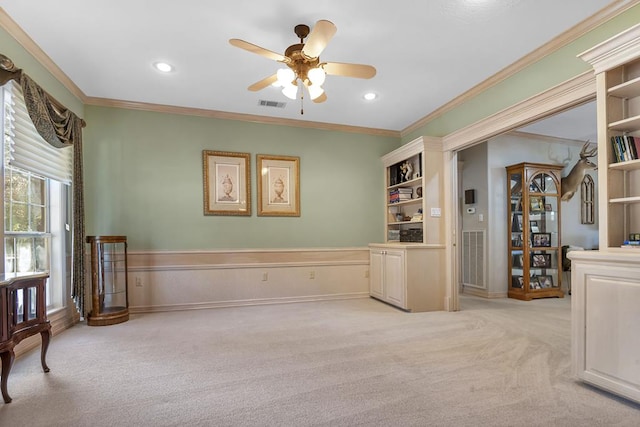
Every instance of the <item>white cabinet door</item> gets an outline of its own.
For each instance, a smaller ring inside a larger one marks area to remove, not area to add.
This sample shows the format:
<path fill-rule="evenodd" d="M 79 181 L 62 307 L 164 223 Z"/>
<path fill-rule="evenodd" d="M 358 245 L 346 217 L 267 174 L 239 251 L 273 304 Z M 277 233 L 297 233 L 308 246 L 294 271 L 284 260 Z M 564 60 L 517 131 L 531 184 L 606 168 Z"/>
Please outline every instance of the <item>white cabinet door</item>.
<path fill-rule="evenodd" d="M 384 269 L 384 251 L 380 250 L 370 250 L 370 295 L 380 299 L 384 299 L 383 275 Z"/>
<path fill-rule="evenodd" d="M 385 300 L 392 304 L 402 308 L 406 308 L 406 294 L 405 271 L 405 256 L 404 251 L 388 250 L 384 256 L 384 282 Z"/>

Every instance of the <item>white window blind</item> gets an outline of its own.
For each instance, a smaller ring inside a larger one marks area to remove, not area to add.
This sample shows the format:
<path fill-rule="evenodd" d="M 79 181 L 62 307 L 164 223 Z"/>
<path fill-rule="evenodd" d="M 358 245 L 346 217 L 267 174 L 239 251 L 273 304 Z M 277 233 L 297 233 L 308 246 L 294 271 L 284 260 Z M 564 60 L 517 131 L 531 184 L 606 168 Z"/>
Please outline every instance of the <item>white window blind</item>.
<path fill-rule="evenodd" d="M 38 133 L 28 113 L 20 85 L 11 81 L 4 86 L 5 126 L 5 141 L 7 152 L 5 156 L 6 164 L 29 171 L 60 182 L 68 184 L 72 182 L 73 166 L 73 151 L 71 146 L 63 148 L 56 148 L 47 143 Z"/>

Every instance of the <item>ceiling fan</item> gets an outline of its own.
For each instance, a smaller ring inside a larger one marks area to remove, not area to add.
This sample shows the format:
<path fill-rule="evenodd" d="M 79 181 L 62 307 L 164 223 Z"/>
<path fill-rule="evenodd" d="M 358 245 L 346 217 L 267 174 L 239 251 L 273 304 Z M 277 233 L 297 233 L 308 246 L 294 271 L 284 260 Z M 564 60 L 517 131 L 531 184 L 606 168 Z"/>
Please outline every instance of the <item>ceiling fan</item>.
<path fill-rule="evenodd" d="M 301 24 L 295 26 L 294 32 L 300 39 L 300 43 L 289 46 L 282 55 L 240 39 L 229 39 L 231 45 L 285 64 L 289 67 L 280 69 L 276 73 L 257 82 L 247 88 L 251 91 L 258 91 L 272 85 L 280 86 L 284 95 L 291 99 L 297 99 L 300 82 L 306 88 L 313 102 L 320 103 L 326 101 L 327 97 L 322 86 L 325 80 L 326 74 L 367 79 L 372 78 L 376 73 L 376 69 L 369 65 L 331 62 L 321 62 L 319 56 L 337 31 L 336 25 L 327 20 L 319 20 L 311 31 L 308 25 Z"/>

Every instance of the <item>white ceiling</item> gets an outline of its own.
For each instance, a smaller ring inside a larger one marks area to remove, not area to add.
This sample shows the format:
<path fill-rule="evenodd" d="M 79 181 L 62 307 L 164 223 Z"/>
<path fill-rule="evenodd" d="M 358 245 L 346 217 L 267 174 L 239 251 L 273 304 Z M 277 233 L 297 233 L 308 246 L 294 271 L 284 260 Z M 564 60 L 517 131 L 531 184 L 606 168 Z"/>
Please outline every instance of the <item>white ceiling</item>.
<path fill-rule="evenodd" d="M 0 5 L 9 15 L 88 97 L 93 97 L 205 109 L 228 112 L 401 131 L 436 109 L 610 4 L 608 0 L 408 0 L 403 1 L 359 0 L 318 0 L 311 2 L 280 0 L 261 1 L 239 0 L 221 2 L 205 0 L 162 1 L 136 0 L 2 0 Z M 304 116 L 300 116 L 300 102 L 288 100 L 275 88 L 269 87 L 259 92 L 249 92 L 246 87 L 274 73 L 280 64 L 265 58 L 231 46 L 229 38 L 239 38 L 279 53 L 298 41 L 293 31 L 295 25 L 302 23 L 312 26 L 318 19 L 328 19 L 337 26 L 337 33 L 320 57 L 324 61 L 370 64 L 377 68 L 377 75 L 369 80 L 328 76 L 325 85 L 328 101 L 322 104 L 304 103 Z M 160 75 L 150 64 L 159 60 L 171 62 L 177 70 L 169 75 Z M 259 100 L 287 101 L 285 109 L 258 106 Z M 363 101 L 362 94 L 375 91 L 380 97 L 373 102 Z"/>

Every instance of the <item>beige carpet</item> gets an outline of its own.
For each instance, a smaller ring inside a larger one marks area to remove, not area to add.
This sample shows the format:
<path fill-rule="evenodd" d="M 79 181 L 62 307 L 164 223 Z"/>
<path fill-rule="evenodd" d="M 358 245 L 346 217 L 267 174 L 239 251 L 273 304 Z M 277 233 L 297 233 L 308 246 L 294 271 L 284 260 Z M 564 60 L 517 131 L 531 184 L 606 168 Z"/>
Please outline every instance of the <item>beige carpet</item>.
<path fill-rule="evenodd" d="M 48 355 L 49 374 L 41 373 L 38 349 L 16 360 L 9 380 L 10 404 L 0 404 L 0 427 L 31 426 L 477 426 L 640 426 L 640 406 L 574 381 L 570 376 L 570 298 L 527 302 L 462 297 L 462 312 L 405 313 L 371 299 L 247 307 L 136 315 L 127 323 L 106 327 L 77 326 L 53 338 Z"/>

